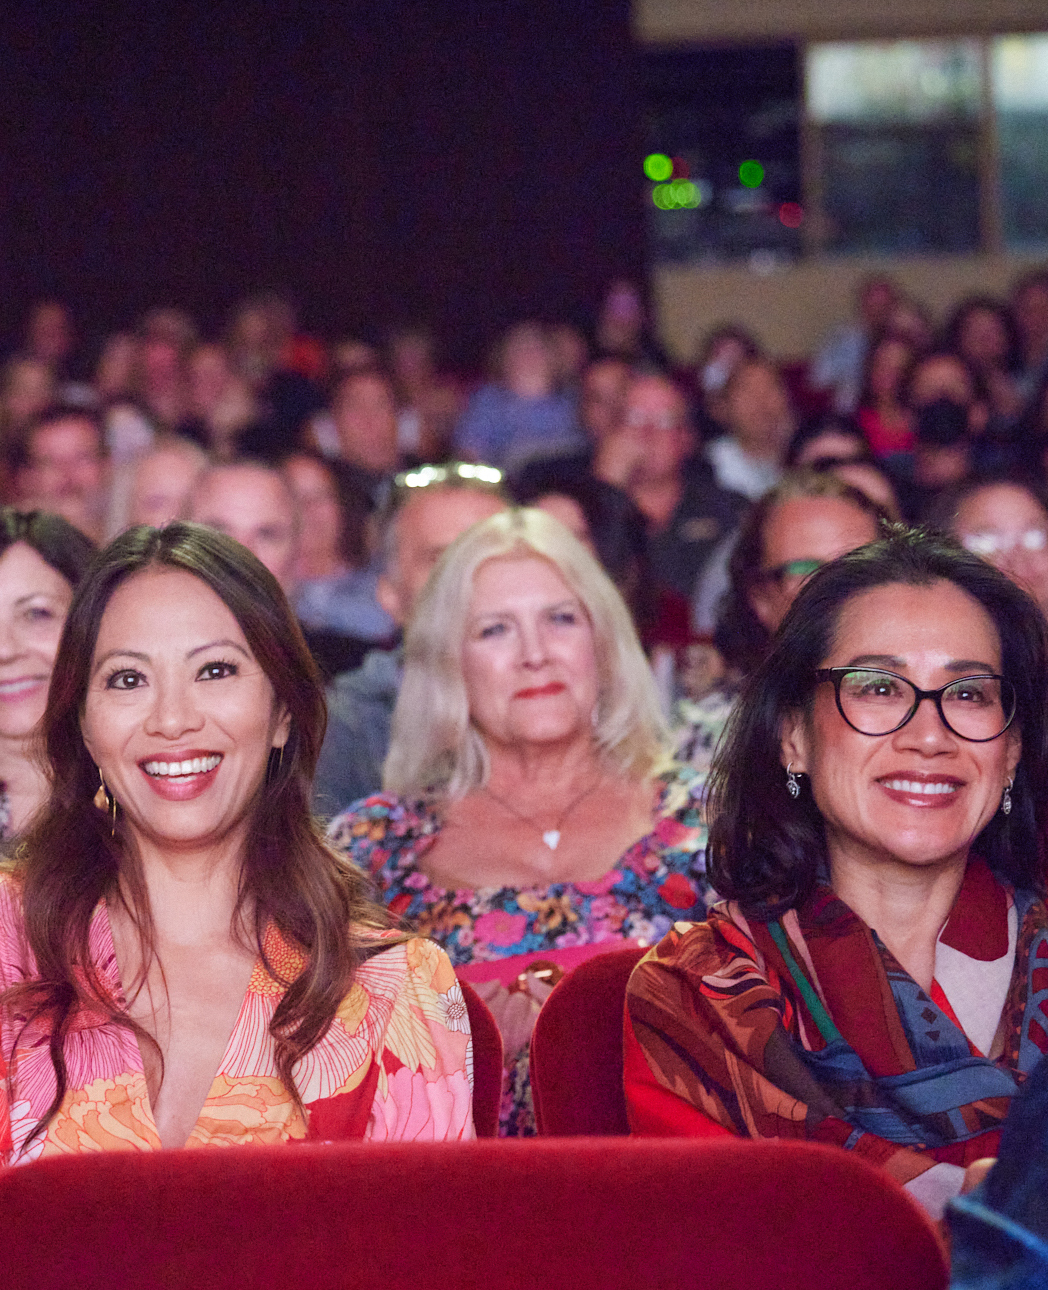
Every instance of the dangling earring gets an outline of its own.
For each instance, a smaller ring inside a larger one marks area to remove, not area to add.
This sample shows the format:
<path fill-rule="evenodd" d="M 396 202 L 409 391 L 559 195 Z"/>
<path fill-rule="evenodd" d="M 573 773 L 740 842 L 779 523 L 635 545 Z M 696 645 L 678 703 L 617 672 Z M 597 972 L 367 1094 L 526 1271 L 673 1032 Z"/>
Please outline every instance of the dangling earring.
<path fill-rule="evenodd" d="M 1011 789 L 1014 783 L 1014 778 L 1010 777 L 1007 782 L 1003 794 L 1000 809 L 1005 816 L 1009 815 L 1012 809 Z"/>
<path fill-rule="evenodd" d="M 110 793 L 105 784 L 101 770 L 99 769 L 100 788 L 96 792 L 93 799 L 93 803 L 97 809 L 107 813 L 111 812 L 111 837 L 115 836 L 115 828 L 117 816 L 117 802 L 114 794 Z"/>
<path fill-rule="evenodd" d="M 801 789 L 796 775 L 792 770 L 792 760 L 786 768 L 787 781 L 786 785 L 787 791 L 791 797 L 795 800 L 799 797 Z"/>

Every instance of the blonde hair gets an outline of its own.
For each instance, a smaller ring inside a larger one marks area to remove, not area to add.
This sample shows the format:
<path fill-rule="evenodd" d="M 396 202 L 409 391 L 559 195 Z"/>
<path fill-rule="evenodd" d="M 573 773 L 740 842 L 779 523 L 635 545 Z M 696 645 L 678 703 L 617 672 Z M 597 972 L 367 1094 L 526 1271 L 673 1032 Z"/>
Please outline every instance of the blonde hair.
<path fill-rule="evenodd" d="M 471 720 L 462 668 L 462 651 L 475 574 L 487 560 L 515 556 L 535 556 L 551 563 L 581 603 L 593 628 L 598 675 L 598 702 L 594 720 L 593 742 L 603 763 L 622 774 L 650 775 L 665 757 L 666 733 L 654 682 L 629 613 L 618 591 L 594 557 L 561 523 L 537 509 L 519 508 L 497 514 L 467 529 L 443 554 L 416 605 L 406 636 L 404 677 L 393 717 L 390 749 L 384 766 L 383 787 L 404 796 L 455 799 L 486 783 L 489 766 L 484 740 Z"/>

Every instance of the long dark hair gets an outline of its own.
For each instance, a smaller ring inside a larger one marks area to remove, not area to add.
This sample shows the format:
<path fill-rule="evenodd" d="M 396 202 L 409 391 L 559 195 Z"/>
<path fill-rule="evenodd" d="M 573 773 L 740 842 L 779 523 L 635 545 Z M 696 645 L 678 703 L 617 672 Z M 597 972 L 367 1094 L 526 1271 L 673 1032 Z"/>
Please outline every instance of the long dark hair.
<path fill-rule="evenodd" d="M 159 530 L 140 525 L 119 536 L 99 553 L 75 594 L 59 649 L 43 725 L 53 784 L 51 797 L 10 864 L 20 891 L 26 941 L 36 963 L 36 979 L 8 991 L 3 1003 L 28 1017 L 26 1024 L 47 1033 L 57 1086 L 56 1097 L 32 1133 L 39 1134 L 59 1108 L 68 1084 L 62 1046 L 79 1005 L 102 1007 L 111 1019 L 153 1042 L 117 1005 L 99 978 L 89 952 L 89 931 L 95 907 L 105 898 L 124 901 L 137 926 L 147 966 L 155 951 L 153 922 L 137 851 L 121 817 L 113 833 L 107 816 L 93 805 L 99 775 L 79 729 L 100 622 L 114 590 L 134 575 L 151 568 L 182 570 L 198 578 L 215 592 L 237 619 L 251 650 L 272 685 L 277 706 L 290 714 L 290 733 L 281 755 L 271 754 L 266 780 L 258 793 L 245 846 L 234 928 L 250 914 L 253 940 L 271 976 L 287 989 L 270 1023 L 278 1074 L 297 1101 L 292 1066 L 323 1037 L 348 989 L 359 960 L 377 946 L 356 934 L 359 928 L 387 925 L 384 911 L 368 902 L 366 877 L 328 847 L 309 813 L 310 785 L 326 726 L 326 711 L 320 677 L 284 595 L 268 570 L 239 543 L 202 525 L 179 521 Z M 305 966 L 292 982 L 263 953 L 264 934 L 271 923 L 305 953 Z"/>
<path fill-rule="evenodd" d="M 810 895 L 827 855 L 823 820 L 806 782 L 796 803 L 788 795 L 779 751 L 783 722 L 789 714 L 810 710 L 815 688 L 814 673 L 830 651 L 843 606 L 856 594 L 891 583 L 924 586 L 943 579 L 965 591 L 987 611 L 1001 639 L 1002 672 L 1015 686 L 1017 701 L 1015 724 L 1022 736 L 1022 754 L 1014 779 L 1011 814 L 996 813 L 972 846 L 997 872 L 1017 885 L 1043 889 L 1042 841 L 1048 797 L 1048 627 L 1034 601 L 1004 575 L 941 534 L 894 524 L 880 541 L 864 546 L 823 567 L 805 584 L 785 618 L 768 656 L 749 680 L 713 766 L 709 870 L 716 890 L 758 916 L 773 916 L 802 903 Z"/>

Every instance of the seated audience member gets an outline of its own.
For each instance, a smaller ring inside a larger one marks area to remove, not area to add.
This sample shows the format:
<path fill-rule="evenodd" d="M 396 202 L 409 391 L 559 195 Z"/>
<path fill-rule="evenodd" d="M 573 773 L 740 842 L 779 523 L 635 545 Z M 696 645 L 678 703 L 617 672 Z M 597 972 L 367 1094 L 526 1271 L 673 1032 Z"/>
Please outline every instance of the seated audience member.
<path fill-rule="evenodd" d="M 737 699 L 742 680 L 758 667 L 771 648 L 773 636 L 807 578 L 825 563 L 878 537 L 881 521 L 890 517 L 867 495 L 828 472 L 799 471 L 787 475 L 752 508 L 742 523 L 728 560 L 726 589 L 716 609 L 715 644 L 728 671 L 718 687 L 698 701 L 684 699 L 677 705 L 674 738 L 676 758 L 704 771 L 708 769 L 718 742 Z"/>
<path fill-rule="evenodd" d="M 46 510 L 61 516 L 94 541 L 99 539 L 103 531 L 108 503 L 109 463 L 100 421 L 95 413 L 84 408 L 59 406 L 46 411 L 30 423 L 20 444 L 13 445 L 15 492 L 20 508 Z"/>
<path fill-rule="evenodd" d="M 619 358 L 630 364 L 649 370 L 668 370 L 670 364 L 665 352 L 652 333 L 641 292 L 634 283 L 627 279 L 617 279 L 610 284 L 601 303 L 595 330 L 596 351 L 598 356 Z"/>
<path fill-rule="evenodd" d="M 795 420 L 786 387 L 775 367 L 763 356 L 741 360 L 734 368 L 726 384 L 720 404 L 724 434 L 707 444 L 706 455 L 712 465 L 717 485 L 755 501 L 781 477 L 785 452 L 795 428 Z"/>
<path fill-rule="evenodd" d="M 547 327 L 547 337 L 553 356 L 554 383 L 556 388 L 576 397 L 579 388 L 582 374 L 590 359 L 589 342 L 581 329 L 573 323 L 561 321 Z"/>
<path fill-rule="evenodd" d="M 621 423 L 627 390 L 632 376 L 632 369 L 624 360 L 613 357 L 603 357 L 590 362 L 582 371 L 579 384 L 578 421 L 590 446 L 581 451 L 588 466 L 592 461 L 593 452 Z"/>
<path fill-rule="evenodd" d="M 404 680 L 395 712 L 383 791 L 332 822 L 331 837 L 373 877 L 384 904 L 446 948 L 459 973 L 474 983 L 495 1013 L 503 1035 L 508 1081 L 501 1120 L 504 1135 L 533 1131 L 527 1074 L 529 1037 L 538 1010 L 561 971 L 602 948 L 655 940 L 677 919 L 704 913 L 703 839 L 696 776 L 666 760 L 662 724 L 653 681 L 624 604 L 590 553 L 551 517 L 527 508 L 495 516 L 470 529 L 446 551 L 420 598 L 407 631 Z"/>
<path fill-rule="evenodd" d="M 286 594 L 294 588 L 300 529 L 300 522 L 295 498 L 286 480 L 277 470 L 252 460 L 212 465 L 198 479 L 189 500 L 187 518 L 231 537 L 244 546 L 273 574 Z"/>
<path fill-rule="evenodd" d="M 627 994 L 626 1093 L 635 1132 L 806 1138 L 854 1151 L 904 1184 L 935 1218 L 961 1186 L 966 1166 L 993 1153 L 1009 1103 L 1047 1046 L 1037 965 L 1048 953 L 1041 852 L 1048 795 L 1045 692 L 1048 686 L 1047 627 L 1033 600 L 995 569 L 943 538 L 899 527 L 879 542 L 844 556 L 812 575 L 790 609 L 768 656 L 746 688 L 712 773 L 709 877 L 725 901 L 691 929 L 679 925 L 637 966 Z"/>
<path fill-rule="evenodd" d="M 914 446 L 913 412 L 902 402 L 903 381 L 916 356 L 915 347 L 902 337 L 888 332 L 872 342 L 864 365 L 862 385 L 855 416 L 873 455 L 878 458 L 887 458 L 899 453 L 911 453 Z"/>
<path fill-rule="evenodd" d="M 368 498 L 373 508 L 381 508 L 386 502 L 392 478 L 399 464 L 397 409 L 393 385 L 380 370 L 369 368 L 348 373 L 336 387 L 331 402 L 331 415 L 338 446 L 338 457 L 347 467 L 347 475 L 358 490 Z"/>
<path fill-rule="evenodd" d="M 0 438 L 5 445 L 19 440 L 31 422 L 55 402 L 56 383 L 51 369 L 41 360 L 23 356 L 15 356 L 7 361 L 0 376 Z"/>
<path fill-rule="evenodd" d="M 463 410 L 464 398 L 459 383 L 440 371 L 437 360 L 435 337 L 427 327 L 411 326 L 397 329 L 389 337 L 388 348 L 389 369 L 393 380 L 397 401 L 398 448 L 401 456 L 427 462 L 443 460 L 449 451 L 454 427 Z"/>
<path fill-rule="evenodd" d="M 59 387 L 59 397 L 64 401 L 71 392 L 67 385 L 76 356 L 77 338 L 71 311 L 67 305 L 55 299 L 43 299 L 33 305 L 26 321 L 23 344 L 20 352 L 25 356 L 42 362 L 50 369 Z"/>
<path fill-rule="evenodd" d="M 651 569 L 656 582 L 689 598 L 699 571 L 720 539 L 734 528 L 747 507 L 744 497 L 719 487 L 694 455 L 697 446 L 684 395 L 668 377 L 650 375 L 634 377 L 627 389 L 621 425 L 600 444 L 592 467 L 596 477 L 626 493 L 647 520 Z"/>
<path fill-rule="evenodd" d="M 947 324 L 944 333 L 947 348 L 959 355 L 972 369 L 983 392 L 989 409 L 991 421 L 1012 422 L 1021 410 L 1022 400 L 1016 376 L 1021 364 L 1020 341 L 1014 320 L 1006 306 L 987 296 L 973 296 L 963 301 L 956 309 Z"/>
<path fill-rule="evenodd" d="M 833 330 L 818 351 L 812 363 L 809 379 L 813 389 L 832 392 L 834 411 L 851 413 L 855 411 L 861 386 L 863 368 L 872 336 L 886 328 L 899 299 L 896 287 L 890 280 L 874 277 L 861 281 L 855 299 L 855 318 Z"/>
<path fill-rule="evenodd" d="M 1018 334 L 1020 358 L 1020 367 L 1016 377 L 1018 389 L 1025 400 L 1029 400 L 1035 390 L 1048 374 L 1048 270 L 1040 269 L 1024 275 L 1013 285 L 1010 299 L 1011 311 Z"/>
<path fill-rule="evenodd" d="M 1030 594 L 1044 613 L 1048 614 L 1048 506 L 1030 486 L 1011 480 L 973 480 L 940 499 L 929 515 L 929 521 L 949 532 L 968 550 L 987 560 Z"/>
<path fill-rule="evenodd" d="M 0 661 L 0 840 L 7 842 L 21 833 L 48 795 L 49 785 L 39 753 L 39 726 L 47 703 L 48 689 L 63 626 L 75 588 L 84 575 L 94 549 L 92 543 L 77 529 L 57 515 L 40 512 L 22 512 L 8 506 L 0 509 L 0 616 L 4 645 Z"/>
<path fill-rule="evenodd" d="M 553 351 L 543 328 L 535 322 L 524 322 L 510 329 L 497 349 L 494 378 L 474 393 L 454 432 L 454 448 L 460 455 L 510 471 L 530 458 L 581 448 L 585 445 L 576 421 L 573 397 L 556 389 Z"/>
<path fill-rule="evenodd" d="M 199 344 L 190 354 L 186 363 L 187 383 L 187 415 L 179 427 L 179 433 L 196 441 L 217 461 L 229 461 L 241 452 L 240 442 L 245 432 L 263 418 L 264 413 L 247 379 L 235 371 L 229 355 L 221 344 Z"/>
<path fill-rule="evenodd" d="M 160 531 L 142 526 L 119 536 L 98 558 L 73 598 L 43 730 L 55 791 L 0 879 L 0 1033 L 9 1071 L 0 1088 L 0 1118 L 10 1129 L 0 1147 L 0 1163 L 13 1164 L 70 1152 L 208 1147 L 311 1139 L 472 1137 L 468 1022 L 462 995 L 446 957 L 434 945 L 387 931 L 386 912 L 368 902 L 364 877 L 341 862 L 319 838 L 308 812 L 309 785 L 325 716 L 319 678 L 278 583 L 250 553 L 229 538 L 198 526 L 178 522 Z"/>
<path fill-rule="evenodd" d="M 709 332 L 700 346 L 695 371 L 695 382 L 702 418 L 701 429 L 705 437 L 712 438 L 723 431 L 722 398 L 731 374 L 742 361 L 760 356 L 761 350 L 754 337 L 746 330 L 733 325 L 722 325 Z"/>
<path fill-rule="evenodd" d="M 300 537 L 294 578 L 295 592 L 293 604 L 300 622 L 308 629 L 337 633 L 366 642 L 386 641 L 395 633 L 395 624 L 376 599 L 378 570 L 370 560 L 365 529 L 370 504 L 340 476 L 339 464 L 303 450 L 285 459 L 282 472 L 297 502 L 300 521 Z"/>
<path fill-rule="evenodd" d="M 199 446 L 190 440 L 176 437 L 167 437 L 116 471 L 111 491 L 110 512 L 107 527 L 110 537 L 130 526 L 143 523 L 160 526 L 182 516 L 185 512 L 196 483 L 208 464 L 207 456 Z"/>
<path fill-rule="evenodd" d="M 477 477 L 473 466 L 455 462 L 445 466 L 423 467 L 399 477 L 385 518 L 381 546 L 384 565 L 375 595 L 398 629 L 406 627 L 425 583 L 446 548 L 466 529 L 506 508 L 493 470 L 491 483 Z M 392 717 L 403 675 L 402 650 L 398 648 L 369 650 L 360 666 L 336 676 L 328 692 L 328 726 L 318 763 L 314 786 L 314 808 L 320 815 L 329 818 L 382 786 L 382 768 L 389 749 Z"/>
<path fill-rule="evenodd" d="M 860 426 L 852 417 L 842 414 L 831 414 L 813 419 L 795 433 L 786 454 L 786 466 L 792 470 L 805 468 L 820 473 L 831 473 L 869 497 L 893 520 L 901 520 L 902 514 L 893 479 L 875 460 Z"/>
<path fill-rule="evenodd" d="M 969 430 L 969 417 L 965 408 L 948 398 L 942 398 L 920 408 L 917 413 L 915 447 L 910 476 L 895 478 L 906 517 L 912 522 L 921 521 L 944 492 L 955 487 L 967 478 L 972 469 L 972 442 Z"/>
<path fill-rule="evenodd" d="M 105 439 L 113 466 L 118 469 L 149 449 L 157 436 L 153 424 L 140 405 L 138 395 L 139 358 L 141 347 L 140 337 L 132 333 L 118 332 L 107 337 L 103 343 L 95 366 L 92 383 L 97 407 L 102 418 Z"/>

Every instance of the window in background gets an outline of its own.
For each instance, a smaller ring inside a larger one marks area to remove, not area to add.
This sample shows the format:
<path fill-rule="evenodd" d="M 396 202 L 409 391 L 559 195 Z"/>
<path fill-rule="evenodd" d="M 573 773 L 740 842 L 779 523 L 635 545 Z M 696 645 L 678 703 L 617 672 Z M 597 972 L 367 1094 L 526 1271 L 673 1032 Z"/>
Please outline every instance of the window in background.
<path fill-rule="evenodd" d="M 1009 249 L 1022 250 L 1043 247 L 1048 241 L 1048 34 L 1028 36 L 1003 36 L 992 41 L 991 66 L 992 99 L 996 117 L 1000 179 L 1001 222 L 1004 243 Z"/>
<path fill-rule="evenodd" d="M 981 50 L 978 40 L 922 41 L 881 41 L 817 44 L 808 49 L 806 69 L 807 112 L 811 130 L 813 180 L 821 198 L 821 244 L 826 250 L 886 254 L 968 252 L 980 245 L 980 113 L 982 98 Z"/>
<path fill-rule="evenodd" d="M 646 108 L 645 135 L 647 145 L 642 174 L 638 172 L 647 210 L 649 258 L 655 264 L 715 263 L 746 257 L 760 269 L 799 255 L 804 215 L 801 203 L 800 142 L 801 88 L 796 47 L 786 45 L 762 48 L 647 51 L 641 57 Z"/>

